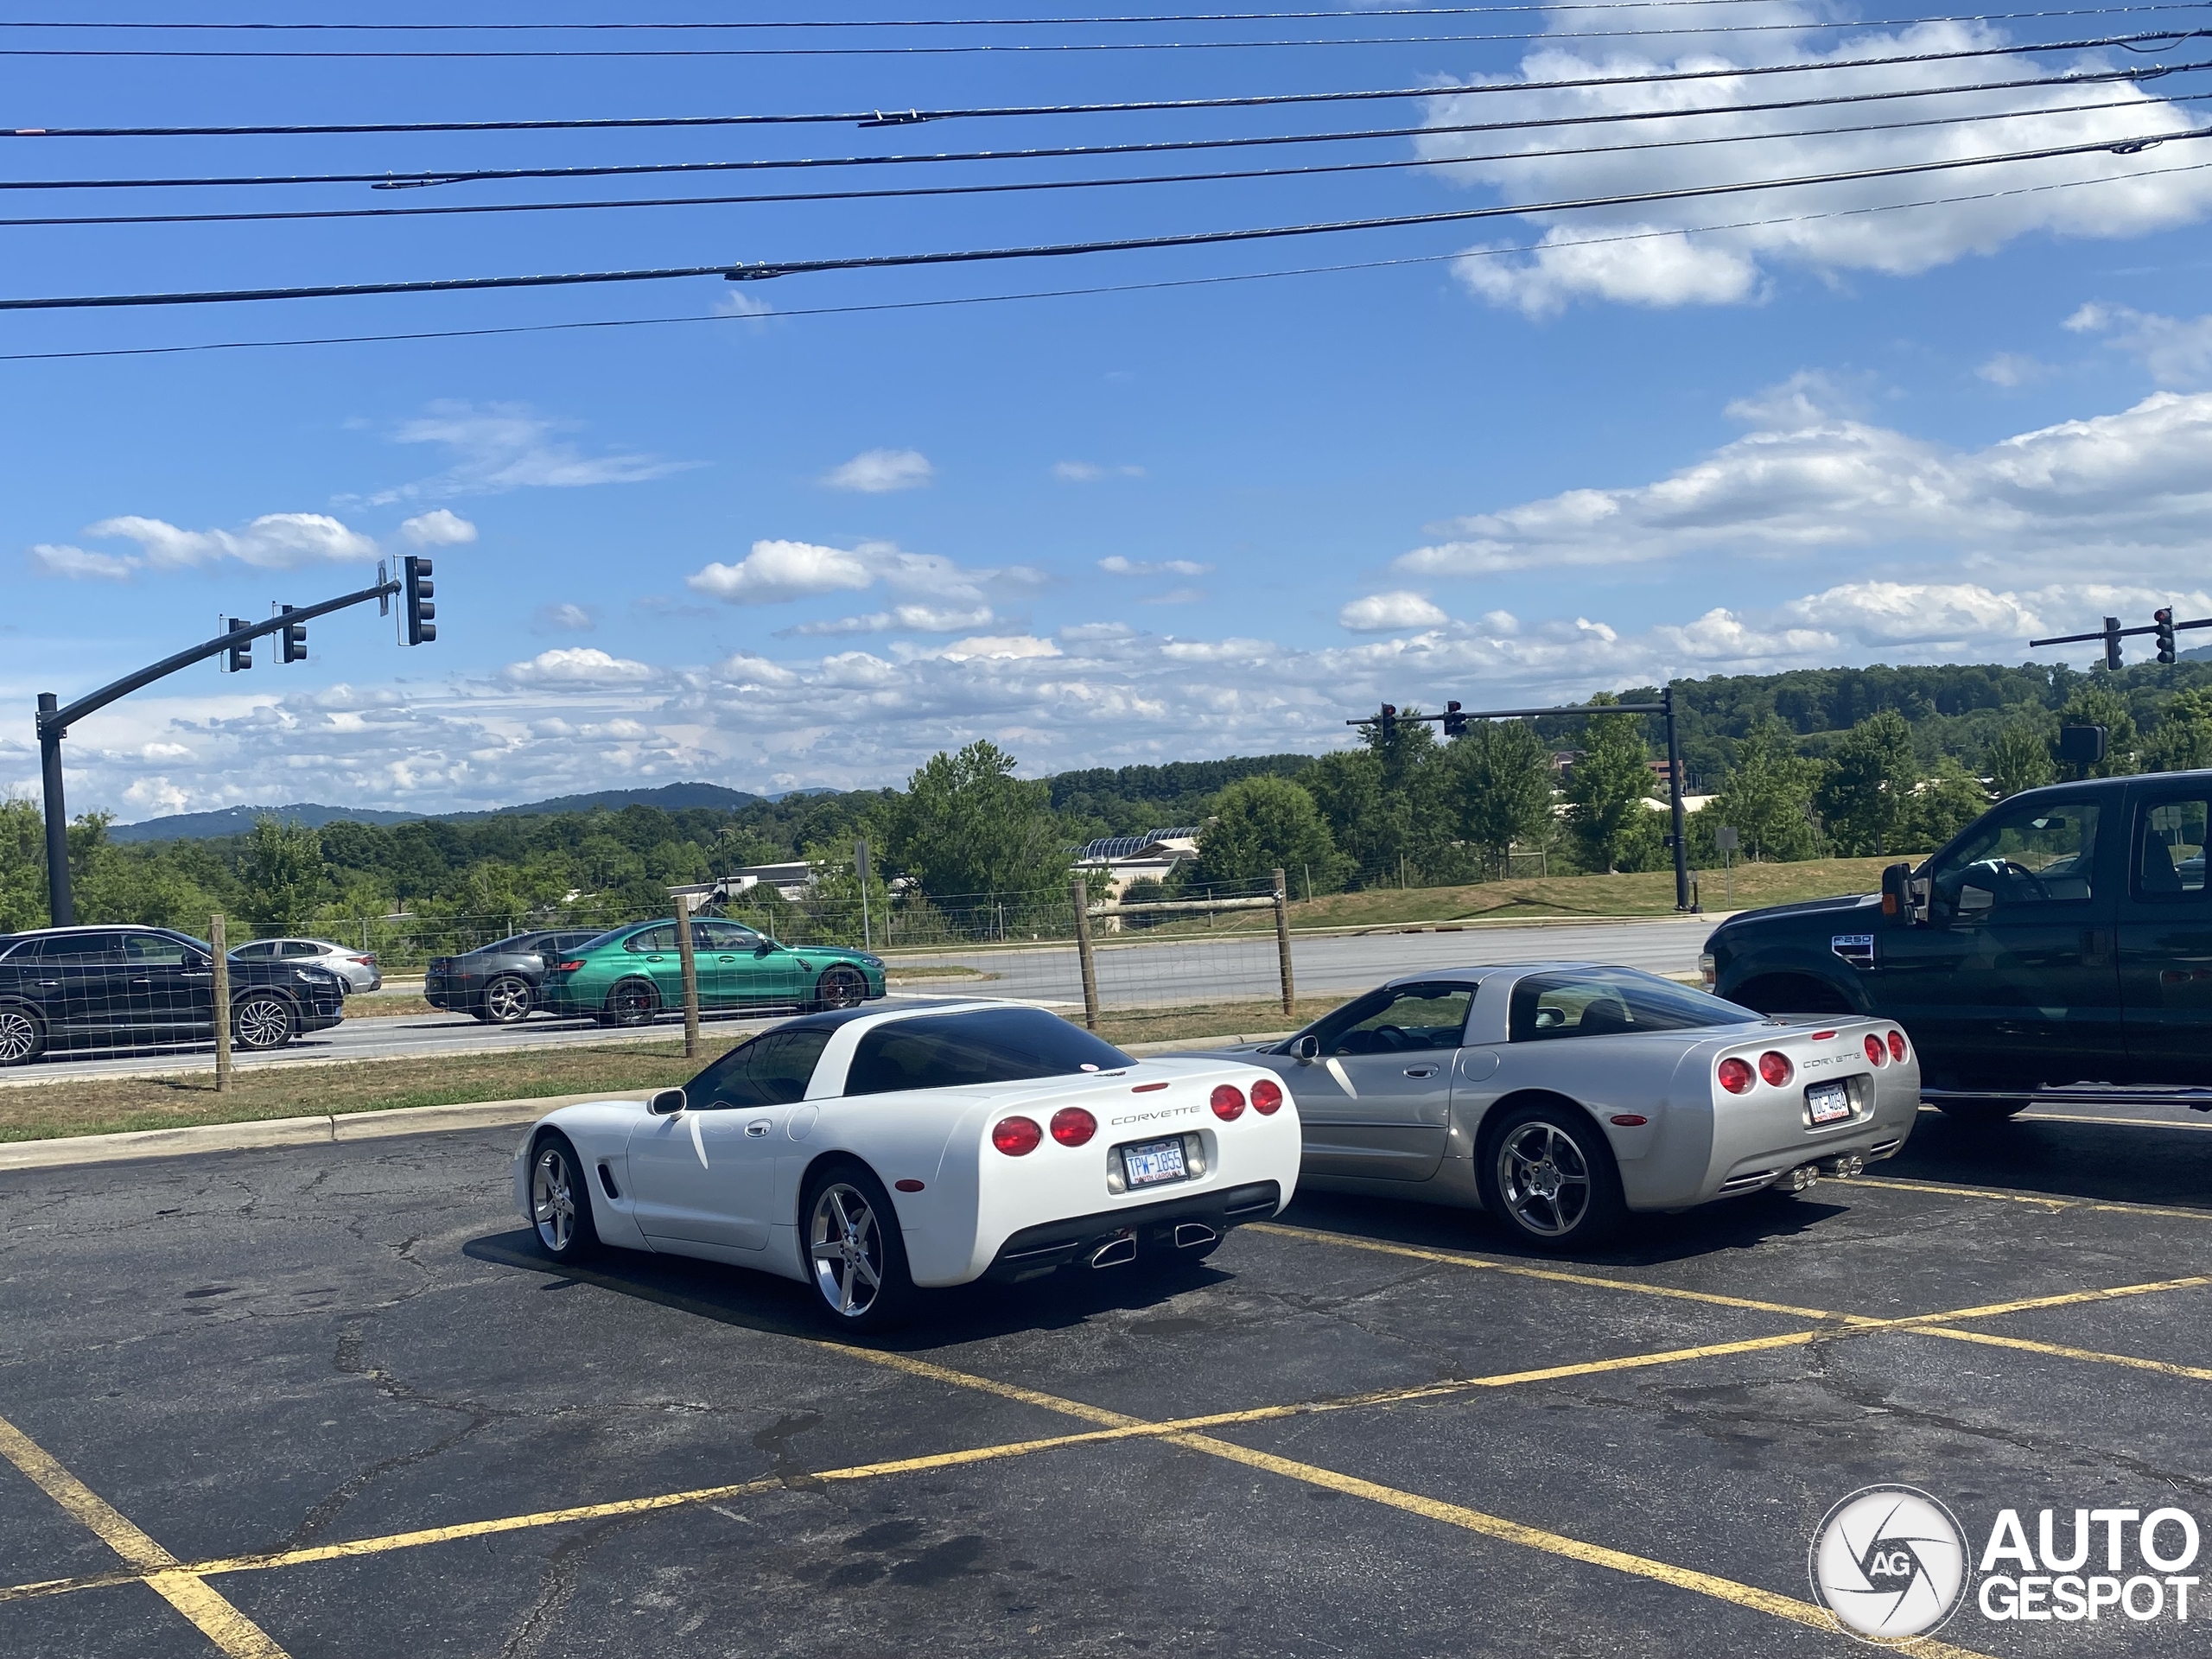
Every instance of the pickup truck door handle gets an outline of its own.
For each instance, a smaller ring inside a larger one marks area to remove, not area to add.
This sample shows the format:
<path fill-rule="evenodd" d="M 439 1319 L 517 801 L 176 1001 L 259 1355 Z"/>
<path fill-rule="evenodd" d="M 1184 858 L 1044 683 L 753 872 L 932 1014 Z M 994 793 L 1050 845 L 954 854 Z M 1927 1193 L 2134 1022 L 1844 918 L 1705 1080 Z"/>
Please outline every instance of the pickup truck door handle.
<path fill-rule="evenodd" d="M 1414 1078 L 1427 1078 L 1436 1075 L 1439 1068 L 1433 1065 L 1405 1068 L 1404 1076 Z"/>
<path fill-rule="evenodd" d="M 2110 931 L 2093 928 L 2082 931 L 2081 940 L 2082 955 L 2086 965 L 2101 965 L 2109 961 L 2113 945 L 2113 936 Z"/>

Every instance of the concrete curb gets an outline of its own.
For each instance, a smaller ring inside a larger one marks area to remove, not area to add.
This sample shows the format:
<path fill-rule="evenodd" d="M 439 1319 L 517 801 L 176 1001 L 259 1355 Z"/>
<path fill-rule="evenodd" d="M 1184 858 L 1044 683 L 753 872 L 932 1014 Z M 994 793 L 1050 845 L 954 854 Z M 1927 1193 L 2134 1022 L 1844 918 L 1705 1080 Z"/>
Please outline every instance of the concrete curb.
<path fill-rule="evenodd" d="M 208 1153 L 357 1141 L 494 1127 L 530 1122 L 558 1107 L 601 1100 L 644 1098 L 644 1090 L 614 1090 L 534 1098 L 296 1117 L 52 1139 L 0 1144 L 0 1171 L 60 1167 Z"/>

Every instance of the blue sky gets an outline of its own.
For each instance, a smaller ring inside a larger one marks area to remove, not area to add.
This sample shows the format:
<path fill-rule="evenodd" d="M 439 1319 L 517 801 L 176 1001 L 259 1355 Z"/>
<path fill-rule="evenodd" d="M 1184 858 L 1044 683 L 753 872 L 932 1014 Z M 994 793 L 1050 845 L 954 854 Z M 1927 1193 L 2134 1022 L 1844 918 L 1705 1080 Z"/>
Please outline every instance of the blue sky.
<path fill-rule="evenodd" d="M 1332 746 L 1373 702 L 1517 702 L 1678 676 L 1872 661 L 2024 660 L 2025 639 L 2175 601 L 2202 615 L 2212 334 L 2202 302 L 2212 176 L 2187 144 L 1731 198 L 1249 245 L 939 270 L 150 309 L 0 314 L 0 354 L 678 317 L 663 326 L 7 363 L 0 788 L 35 793 L 34 694 L 74 695 L 243 616 L 344 591 L 408 550 L 436 557 L 441 639 L 404 652 L 371 611 L 317 623 L 306 665 L 194 670 L 88 721 L 69 740 L 71 806 L 123 816 L 298 799 L 440 810 L 691 777 L 755 789 L 896 783 L 933 749 L 991 736 L 1029 771 Z M 720 131 L 10 142 L 0 178 L 109 177 L 604 164 L 1139 141 L 1599 112 L 1955 84 L 2141 60 L 2112 50 L 1616 91 L 1450 95 L 1453 86 L 2096 35 L 2140 17 L 1807 30 L 1810 21 L 1915 16 L 1754 3 L 1679 10 L 1666 22 L 1788 25 L 1694 37 L 1023 56 L 580 61 L 0 60 L 15 125 L 462 118 L 897 108 L 1434 85 L 1436 98 L 1351 107 Z M 2092 86 L 1494 137 L 1440 135 L 1262 152 L 1261 166 L 1417 157 L 1436 165 L 1329 176 L 953 199 L 247 225 L 7 228 L 6 294 L 53 295 L 589 270 L 988 246 L 1522 203 L 2177 131 L 2203 120 L 2200 73 L 2126 89 Z M 471 186 L 0 193 L 10 216 L 520 201 L 1244 167 L 1237 154 Z M 2015 112 L 2004 122 L 1513 162 L 1450 162 L 1506 149 L 1846 124 L 1971 110 Z M 1335 35 L 1496 32 L 1499 19 L 1347 17 L 1254 31 Z M 221 46 L 220 35 L 0 38 L 0 46 Z M 1058 40 L 1233 37 L 1237 25 L 1056 31 Z M 610 13 L 485 3 L 469 21 L 585 21 Z M 925 302 L 1080 287 L 1121 290 L 973 305 Z M 484 41 L 383 35 L 335 42 L 419 49 Z M 655 19 L 796 16 L 666 5 Z M 823 43 L 821 34 L 711 37 L 747 45 Z M 162 15 L 237 22 L 249 12 L 186 5 Z M 378 21 L 450 20 L 436 8 L 395 6 Z"/>

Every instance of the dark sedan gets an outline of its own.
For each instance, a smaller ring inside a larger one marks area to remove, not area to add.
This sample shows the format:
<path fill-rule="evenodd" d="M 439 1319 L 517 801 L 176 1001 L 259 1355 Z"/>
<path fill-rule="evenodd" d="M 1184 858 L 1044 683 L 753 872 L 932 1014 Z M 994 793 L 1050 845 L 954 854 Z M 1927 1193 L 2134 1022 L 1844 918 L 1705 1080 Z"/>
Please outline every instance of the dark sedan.
<path fill-rule="evenodd" d="M 213 949 L 203 941 L 169 930 L 136 926 L 86 926 L 0 936 L 0 1065 L 26 1065 L 50 1049 L 139 1047 L 213 1039 L 215 1032 Z M 232 955 L 227 962 L 232 1042 L 242 1050 L 282 1048 L 299 1034 L 337 1026 L 343 1018 L 344 982 L 326 969 L 278 961 L 252 961 Z"/>
<path fill-rule="evenodd" d="M 566 953 L 600 936 L 597 929 L 527 931 L 457 956 L 434 958 L 427 967 L 424 995 L 432 1007 L 467 1014 L 488 1023 L 512 1024 L 522 1021 L 541 1004 L 543 984 L 552 964 Z"/>

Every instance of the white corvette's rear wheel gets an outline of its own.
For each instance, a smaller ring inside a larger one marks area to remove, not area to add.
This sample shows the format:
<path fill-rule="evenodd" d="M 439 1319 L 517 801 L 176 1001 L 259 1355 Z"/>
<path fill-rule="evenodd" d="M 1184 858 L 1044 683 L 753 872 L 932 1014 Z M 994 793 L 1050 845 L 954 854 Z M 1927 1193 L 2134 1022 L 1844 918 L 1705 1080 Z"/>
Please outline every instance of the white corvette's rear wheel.
<path fill-rule="evenodd" d="M 847 1331 L 874 1329 L 893 1322 L 904 1313 L 912 1294 L 898 1218 L 879 1181 L 857 1165 L 845 1165 L 817 1173 L 809 1183 L 803 1207 L 803 1243 L 810 1279 L 817 1292 L 820 1305 L 836 1325 Z"/>

